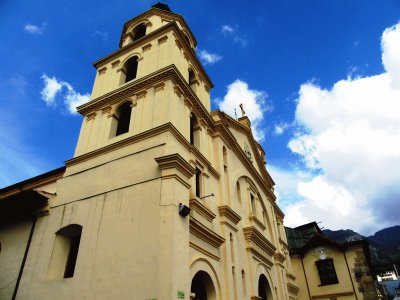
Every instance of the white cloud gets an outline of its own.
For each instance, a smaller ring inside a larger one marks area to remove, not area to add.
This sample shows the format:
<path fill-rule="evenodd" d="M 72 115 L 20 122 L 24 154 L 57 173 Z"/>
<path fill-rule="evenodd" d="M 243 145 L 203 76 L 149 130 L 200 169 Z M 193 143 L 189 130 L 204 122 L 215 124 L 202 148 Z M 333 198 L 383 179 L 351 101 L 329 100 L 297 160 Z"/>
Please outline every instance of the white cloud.
<path fill-rule="evenodd" d="M 222 32 L 225 33 L 233 33 L 235 31 L 234 28 L 228 25 L 223 25 L 221 29 Z"/>
<path fill-rule="evenodd" d="M 202 61 L 205 65 L 209 64 L 211 65 L 221 60 L 222 58 L 222 56 L 215 54 L 209 52 L 205 50 L 200 50 L 199 52 L 199 56 Z"/>
<path fill-rule="evenodd" d="M 49 77 L 45 74 L 41 75 L 41 79 L 43 79 L 44 83 L 44 87 L 41 92 L 41 99 L 45 101 L 47 105 L 53 105 L 55 102 L 56 97 L 63 87 L 62 82 L 60 82 L 54 77 Z"/>
<path fill-rule="evenodd" d="M 40 26 L 28 23 L 29 24 L 24 25 L 24 31 L 31 34 L 35 34 L 39 35 L 42 34 L 46 26 L 46 23 L 44 23 Z"/>
<path fill-rule="evenodd" d="M 283 134 L 288 128 L 290 128 L 291 125 L 289 123 L 283 122 L 279 122 L 281 123 L 275 124 L 273 134 L 278 136 Z"/>
<path fill-rule="evenodd" d="M 221 31 L 225 36 L 229 36 L 232 39 L 234 43 L 238 44 L 242 47 L 246 47 L 248 44 L 248 39 L 244 36 L 240 34 L 239 34 L 237 24 L 235 28 L 229 25 L 224 25 L 221 27 Z"/>
<path fill-rule="evenodd" d="M 392 81 L 393 88 L 400 89 L 400 54 L 399 56 L 400 50 L 400 23 L 388 28 L 383 32 L 381 40 L 382 54 L 382 58 L 383 64 L 387 73 L 389 74 Z"/>
<path fill-rule="evenodd" d="M 50 77 L 45 74 L 43 74 L 41 78 L 44 82 L 44 86 L 41 92 L 41 96 L 42 100 L 46 102 L 46 104 L 50 106 L 54 106 L 58 104 L 57 98 L 62 98 L 65 106 L 71 114 L 77 114 L 76 107 L 85 103 L 90 100 L 90 95 L 87 93 L 83 95 L 75 91 L 73 87 L 67 82 L 58 79 L 54 77 Z"/>
<path fill-rule="evenodd" d="M 368 77 L 348 78 L 335 83 L 331 89 L 324 89 L 313 83 L 305 83 L 300 88 L 295 120 L 299 127 L 288 145 L 293 152 L 299 154 L 310 173 L 319 172 L 310 180 L 300 181 L 296 190 L 303 199 L 300 205 L 287 207 L 306 219 L 323 221 L 323 226 L 331 229 L 348 228 L 362 231 L 378 229 L 397 224 L 399 219 L 396 209 L 400 195 L 400 70 L 400 23 L 385 30 L 382 36 L 382 57 L 385 73 Z M 289 223 L 297 223 L 288 215 Z"/>
<path fill-rule="evenodd" d="M 223 99 L 216 99 L 216 102 L 220 109 L 231 116 L 235 118 L 235 110 L 238 115 L 241 115 L 239 106 L 242 102 L 246 114 L 252 123 L 252 130 L 254 135 L 257 140 L 261 140 L 264 138 L 264 134 L 260 126 L 263 119 L 263 114 L 272 108 L 266 103 L 267 93 L 264 91 L 250 89 L 247 83 L 238 79 L 226 87 L 228 88 L 227 92 Z"/>

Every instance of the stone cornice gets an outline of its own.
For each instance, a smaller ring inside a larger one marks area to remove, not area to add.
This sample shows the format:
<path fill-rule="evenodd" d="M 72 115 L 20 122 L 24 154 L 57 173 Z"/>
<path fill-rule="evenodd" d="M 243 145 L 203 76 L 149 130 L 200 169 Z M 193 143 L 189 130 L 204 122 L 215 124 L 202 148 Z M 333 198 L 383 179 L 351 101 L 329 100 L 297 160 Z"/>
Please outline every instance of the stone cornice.
<path fill-rule="evenodd" d="M 284 255 L 279 252 L 276 252 L 274 255 L 274 259 L 280 263 L 283 264 L 285 260 L 286 259 Z"/>
<path fill-rule="evenodd" d="M 282 246 L 287 250 L 288 249 L 288 245 L 283 239 L 279 238 L 279 241 Z"/>
<path fill-rule="evenodd" d="M 249 215 L 249 219 L 252 223 L 253 222 L 259 226 L 262 230 L 265 230 L 266 228 L 266 226 L 258 219 L 256 215 L 252 214 Z"/>
<path fill-rule="evenodd" d="M 293 274 L 289 273 L 286 273 L 286 277 L 289 279 L 294 281 L 296 278 Z"/>
<path fill-rule="evenodd" d="M 191 209 L 195 211 L 202 216 L 207 220 L 211 222 L 213 221 L 213 220 L 216 216 L 213 212 L 201 203 L 198 199 L 194 198 L 189 200 L 189 205 Z"/>
<path fill-rule="evenodd" d="M 191 178 L 196 172 L 194 168 L 185 160 L 178 154 L 170 154 L 172 155 L 168 155 L 160 157 L 155 158 L 156 162 L 158 163 L 161 170 L 171 169 L 171 168 L 179 170 L 183 175 L 187 177 L 187 179 Z"/>
<path fill-rule="evenodd" d="M 222 205 L 224 206 L 218 206 L 218 210 L 221 217 L 225 217 L 236 225 L 238 224 L 238 223 L 241 219 L 240 215 L 239 215 L 232 209 L 228 206 L 226 205 Z"/>
<path fill-rule="evenodd" d="M 207 243 L 213 247 L 218 248 L 225 242 L 225 239 L 213 231 L 202 224 L 198 221 L 192 218 L 190 218 L 189 226 L 190 230 L 190 233 Z"/>
<path fill-rule="evenodd" d="M 244 227 L 243 230 L 245 236 L 246 242 L 250 243 L 254 243 L 258 246 L 269 255 L 273 256 L 277 248 L 269 241 L 266 238 L 262 233 L 253 226 L 249 226 L 251 227 Z"/>
<path fill-rule="evenodd" d="M 155 15 L 159 16 L 163 18 L 170 18 L 179 20 L 179 21 L 185 29 L 189 32 L 190 36 L 193 40 L 195 48 L 197 45 L 197 41 L 186 22 L 182 16 L 178 14 L 155 8 L 152 8 L 147 11 L 134 18 L 131 19 L 126 22 L 125 23 L 123 27 L 122 34 L 123 35 L 128 27 L 133 23 L 134 23 L 138 20 L 149 17 L 153 15 Z"/>
<path fill-rule="evenodd" d="M 171 123 L 167 123 L 138 134 L 119 141 L 95 150 L 89 152 L 76 157 L 69 160 L 65 161 L 67 167 L 86 161 L 95 157 L 115 150 L 138 142 L 160 134 L 165 132 L 172 131 L 174 127 Z"/>
<path fill-rule="evenodd" d="M 142 47 L 146 45 L 151 41 L 166 34 L 168 31 L 172 30 L 179 40 L 185 41 L 185 38 L 183 34 L 176 23 L 172 22 L 156 30 L 141 38 L 136 41 L 129 44 L 96 61 L 92 65 L 97 68 L 107 63 L 112 62 L 112 60 L 125 53 L 130 51 L 135 48 Z M 201 76 L 206 82 L 209 88 L 214 87 L 213 83 L 202 65 L 196 55 L 193 49 L 185 42 L 181 43 L 185 48 L 185 52 L 188 58 L 196 67 Z"/>
<path fill-rule="evenodd" d="M 291 283 L 287 283 L 287 288 L 289 293 L 295 295 L 297 295 L 299 291 L 299 287 L 298 287 L 295 285 Z"/>

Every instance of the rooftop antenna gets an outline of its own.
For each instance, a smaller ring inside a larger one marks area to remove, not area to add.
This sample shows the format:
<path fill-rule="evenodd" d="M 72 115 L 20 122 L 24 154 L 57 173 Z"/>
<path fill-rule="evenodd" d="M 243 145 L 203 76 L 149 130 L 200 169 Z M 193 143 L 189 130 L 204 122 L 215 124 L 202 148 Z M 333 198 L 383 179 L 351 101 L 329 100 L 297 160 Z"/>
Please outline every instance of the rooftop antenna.
<path fill-rule="evenodd" d="M 246 114 L 245 111 L 243 107 L 243 103 L 242 102 L 239 106 L 241 110 L 242 116 L 243 118 Z"/>

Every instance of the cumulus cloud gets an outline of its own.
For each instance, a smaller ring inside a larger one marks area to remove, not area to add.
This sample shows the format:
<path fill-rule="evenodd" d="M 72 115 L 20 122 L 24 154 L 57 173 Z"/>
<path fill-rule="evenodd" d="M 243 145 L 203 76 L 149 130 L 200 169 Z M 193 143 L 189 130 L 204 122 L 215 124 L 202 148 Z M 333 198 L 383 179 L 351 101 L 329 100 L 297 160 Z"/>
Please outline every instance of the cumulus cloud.
<path fill-rule="evenodd" d="M 41 78 L 43 80 L 44 86 L 41 92 L 41 99 L 46 102 L 47 106 L 57 106 L 61 100 L 67 109 L 69 113 L 73 114 L 77 113 L 76 107 L 85 103 L 90 100 L 90 96 L 88 93 L 84 94 L 79 94 L 81 93 L 75 91 L 71 84 L 67 82 L 60 80 L 55 77 L 50 77 L 45 74 L 43 74 Z"/>
<path fill-rule="evenodd" d="M 42 34 L 46 26 L 46 23 L 44 23 L 40 26 L 28 23 L 29 24 L 24 25 L 24 31 L 30 34 L 34 34 L 38 35 Z"/>
<path fill-rule="evenodd" d="M 231 38 L 233 41 L 235 43 L 241 46 L 242 47 L 246 47 L 248 44 L 248 40 L 246 37 L 239 33 L 238 26 L 233 27 L 229 25 L 223 25 L 221 28 L 221 32 L 226 36 Z"/>
<path fill-rule="evenodd" d="M 223 99 L 216 99 L 216 103 L 220 109 L 234 118 L 240 109 L 239 106 L 242 102 L 246 114 L 252 123 L 252 130 L 254 135 L 257 140 L 263 140 L 264 134 L 261 127 L 261 123 L 263 119 L 263 114 L 272 108 L 266 103 L 267 96 L 267 92 L 251 89 L 250 89 L 247 83 L 238 79 L 237 79 L 227 87 L 227 92 Z"/>
<path fill-rule="evenodd" d="M 312 179 L 299 181 L 297 191 L 304 200 L 286 208 L 288 223 L 300 225 L 295 219 L 320 220 L 325 228 L 350 228 L 364 232 L 398 224 L 398 214 L 396 209 L 400 196 L 400 78 L 400 23 L 385 30 L 382 36 L 382 60 L 386 72 L 374 76 L 343 79 L 335 83 L 331 89 L 324 89 L 314 83 L 305 83 L 300 88 L 295 118 L 298 129 L 288 144 L 289 148 L 300 156 L 310 174 L 314 174 Z"/>
<path fill-rule="evenodd" d="M 220 55 L 211 53 L 206 50 L 200 50 L 198 53 L 201 60 L 202 60 L 203 64 L 207 65 L 207 64 L 211 65 L 221 60 L 223 58 Z"/>

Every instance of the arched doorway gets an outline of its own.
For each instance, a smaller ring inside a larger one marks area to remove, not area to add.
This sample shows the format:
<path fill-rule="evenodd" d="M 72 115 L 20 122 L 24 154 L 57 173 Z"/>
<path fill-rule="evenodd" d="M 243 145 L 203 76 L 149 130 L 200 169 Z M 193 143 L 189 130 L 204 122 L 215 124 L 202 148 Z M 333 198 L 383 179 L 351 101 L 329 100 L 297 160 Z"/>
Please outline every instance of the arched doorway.
<path fill-rule="evenodd" d="M 195 297 L 191 298 L 191 299 L 196 300 L 216 300 L 216 292 L 211 277 L 207 273 L 203 271 L 198 271 L 195 275 L 192 280 L 191 289 L 191 295 Z"/>
<path fill-rule="evenodd" d="M 258 296 L 263 300 L 272 300 L 272 295 L 270 286 L 266 277 L 264 274 L 261 274 L 259 278 L 258 287 Z"/>

